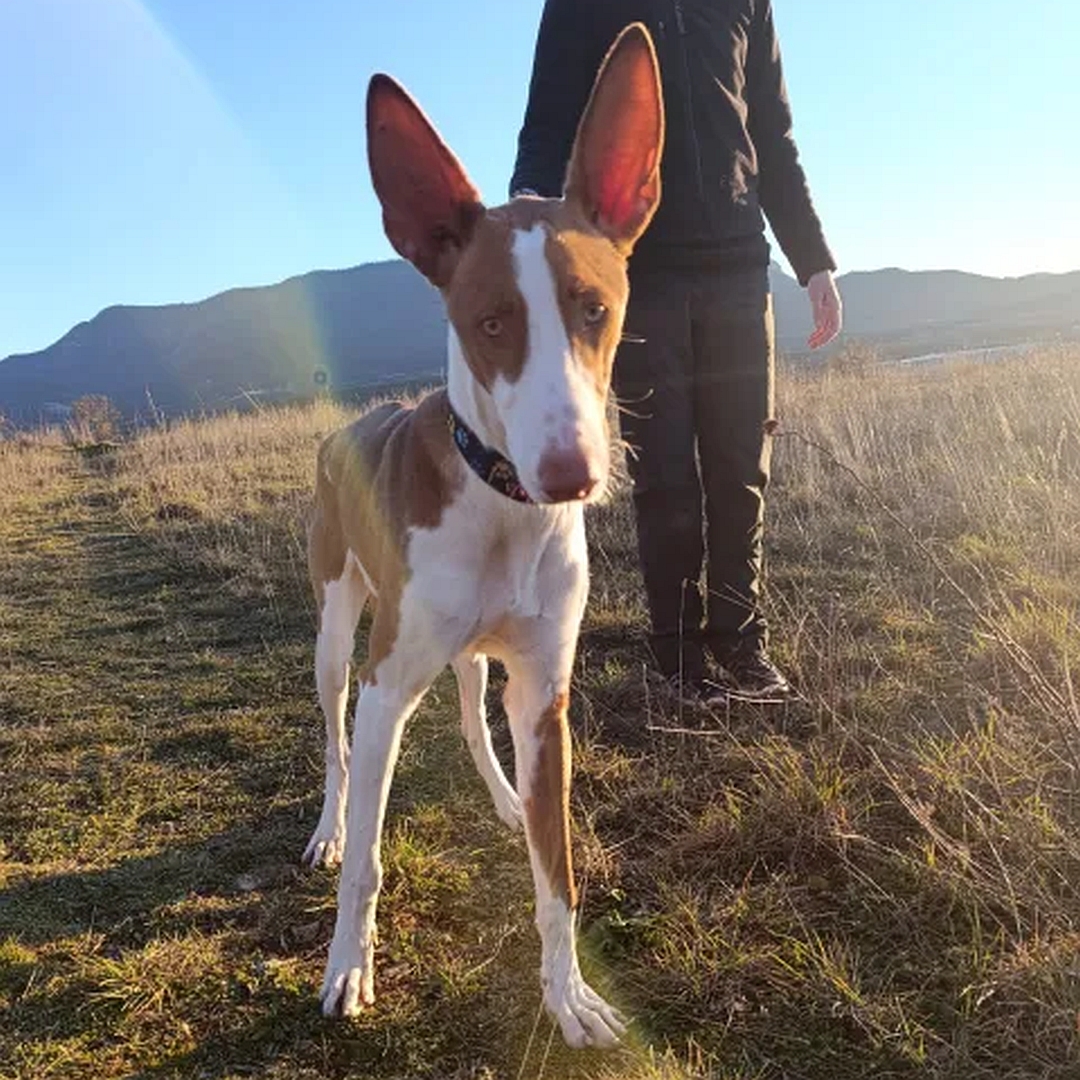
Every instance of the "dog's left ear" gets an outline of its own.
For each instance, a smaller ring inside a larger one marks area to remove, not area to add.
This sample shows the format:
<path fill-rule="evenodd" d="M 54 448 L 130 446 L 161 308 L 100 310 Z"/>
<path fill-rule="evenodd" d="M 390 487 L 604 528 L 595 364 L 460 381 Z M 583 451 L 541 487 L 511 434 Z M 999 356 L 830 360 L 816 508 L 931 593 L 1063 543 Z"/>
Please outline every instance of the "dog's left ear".
<path fill-rule="evenodd" d="M 394 248 L 440 289 L 448 284 L 460 252 L 467 243 L 475 223 L 484 211 L 478 192 L 457 159 L 411 96 L 391 77 L 379 73 L 370 80 L 367 101 L 367 132 L 368 156 L 373 185 L 382 206 L 384 230 Z"/>
<path fill-rule="evenodd" d="M 578 202 L 588 218 L 627 255 L 650 221 L 660 201 L 660 165 L 664 136 L 664 111 L 658 63 L 650 34 L 642 23 L 632 23 L 621 32 L 603 62 L 581 120 L 570 161 L 565 188 L 565 199 Z"/>

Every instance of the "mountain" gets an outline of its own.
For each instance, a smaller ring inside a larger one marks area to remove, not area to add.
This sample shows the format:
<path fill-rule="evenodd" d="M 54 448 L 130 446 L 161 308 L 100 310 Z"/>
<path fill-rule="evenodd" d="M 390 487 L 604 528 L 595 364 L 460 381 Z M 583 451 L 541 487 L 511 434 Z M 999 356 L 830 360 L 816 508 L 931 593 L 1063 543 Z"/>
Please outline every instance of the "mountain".
<path fill-rule="evenodd" d="M 1067 274 L 1038 274 L 1017 278 L 992 278 L 954 271 L 912 272 L 896 269 L 844 274 L 839 281 L 844 304 L 845 336 L 873 343 L 886 356 L 900 356 L 922 351 L 961 349 L 1028 342 L 1061 336 L 1080 339 L 1080 271 Z M 792 348 L 809 333 L 810 319 L 806 301 L 790 304 L 785 312 L 777 295 L 778 338 Z"/>
<path fill-rule="evenodd" d="M 272 286 L 230 290 L 197 303 L 149 307 L 111 307 L 75 327 L 53 345 L 37 353 L 13 355 L 0 363 L 0 413 L 18 421 L 32 420 L 86 394 L 106 394 L 125 415 L 157 411 L 167 415 L 243 405 L 255 397 L 274 399 L 307 395 L 324 383 L 334 388 L 438 376 L 445 347 L 445 324 L 440 296 L 407 263 L 395 261 L 336 271 L 316 271 Z"/>
<path fill-rule="evenodd" d="M 127 416 L 152 412 L 172 414 L 243 406 L 254 399 L 277 400 L 309 395 L 323 384 L 340 393 L 395 383 L 439 378 L 445 360 L 445 319 L 439 295 L 407 263 L 392 261 L 333 271 L 316 271 L 272 286 L 230 290 L 197 303 L 150 307 L 110 307 L 40 352 L 11 356 L 0 363 L 0 415 L 30 424 L 87 394 L 104 394 Z M 890 269 L 842 275 L 839 282 L 845 305 L 845 338 L 874 344 L 886 357 L 1068 337 L 1080 339 L 1080 273 L 998 279 L 951 271 L 913 272 Z M 771 269 L 780 349 L 798 356 L 810 329 L 810 308 L 802 289 L 775 266 Z"/>

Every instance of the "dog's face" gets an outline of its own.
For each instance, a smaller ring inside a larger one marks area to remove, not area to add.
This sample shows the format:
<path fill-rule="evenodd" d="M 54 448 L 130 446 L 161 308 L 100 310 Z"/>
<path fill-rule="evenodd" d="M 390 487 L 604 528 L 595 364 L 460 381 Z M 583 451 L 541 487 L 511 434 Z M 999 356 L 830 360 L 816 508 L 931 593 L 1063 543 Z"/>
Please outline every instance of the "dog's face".
<path fill-rule="evenodd" d="M 368 143 L 373 182 L 383 207 L 386 232 L 393 245 L 443 292 L 451 325 L 471 373 L 490 398 L 525 491 L 537 502 L 566 502 L 599 496 L 607 482 L 610 463 L 605 403 L 628 296 L 626 261 L 659 203 L 663 118 L 659 74 L 651 42 L 644 28 L 635 24 L 622 33 L 604 62 L 579 126 L 562 199 L 518 198 L 499 208 L 486 209 L 459 163 L 406 92 L 384 75 L 373 78 L 368 96 Z"/>

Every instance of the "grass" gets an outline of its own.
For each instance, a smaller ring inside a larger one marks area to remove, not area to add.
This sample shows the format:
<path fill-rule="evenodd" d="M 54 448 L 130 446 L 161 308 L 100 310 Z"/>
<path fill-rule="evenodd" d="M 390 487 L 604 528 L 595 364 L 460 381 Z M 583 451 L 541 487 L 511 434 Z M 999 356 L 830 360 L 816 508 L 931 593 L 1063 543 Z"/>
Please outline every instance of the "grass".
<path fill-rule="evenodd" d="M 333 919 L 335 876 L 297 865 L 320 805 L 321 735 L 311 673 L 314 616 L 304 569 L 303 521 L 318 438 L 346 418 L 331 404 L 174 424 L 88 455 L 45 433 L 0 443 L 0 1077 L 43 1078 L 594 1078 L 600 1080 L 943 1078 L 1026 1080 L 1080 1077 L 1080 693 L 1080 354 L 1065 348 L 985 366 L 783 373 L 769 533 L 769 604 L 776 657 L 797 679 L 803 698 L 779 711 L 745 707 L 704 717 L 679 714 L 646 677 L 645 633 L 628 502 L 622 494 L 591 515 L 594 580 L 573 697 L 575 846 L 583 893 L 582 952 L 590 975 L 636 1022 L 625 1050 L 571 1054 L 540 1012 L 529 876 L 522 842 L 497 822 L 458 735 L 453 683 L 440 680 L 410 727 L 390 802 L 374 1007 L 353 1023 L 323 1021 L 314 1002 Z M 508 754 L 506 725 L 495 715 L 496 748 Z"/>

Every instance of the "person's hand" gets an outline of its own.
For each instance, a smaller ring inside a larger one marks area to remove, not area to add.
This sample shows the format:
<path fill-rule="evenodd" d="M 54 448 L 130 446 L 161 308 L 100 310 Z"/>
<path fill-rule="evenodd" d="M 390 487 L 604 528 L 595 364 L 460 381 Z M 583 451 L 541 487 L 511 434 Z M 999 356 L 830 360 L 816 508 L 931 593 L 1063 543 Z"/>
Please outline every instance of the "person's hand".
<path fill-rule="evenodd" d="M 808 340 L 808 346 L 812 349 L 816 349 L 830 342 L 840 331 L 842 324 L 842 302 L 834 280 L 832 271 L 824 270 L 813 275 L 808 281 L 807 289 L 812 308 L 815 328 Z"/>

